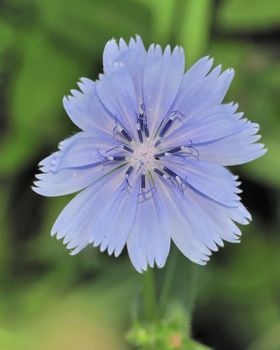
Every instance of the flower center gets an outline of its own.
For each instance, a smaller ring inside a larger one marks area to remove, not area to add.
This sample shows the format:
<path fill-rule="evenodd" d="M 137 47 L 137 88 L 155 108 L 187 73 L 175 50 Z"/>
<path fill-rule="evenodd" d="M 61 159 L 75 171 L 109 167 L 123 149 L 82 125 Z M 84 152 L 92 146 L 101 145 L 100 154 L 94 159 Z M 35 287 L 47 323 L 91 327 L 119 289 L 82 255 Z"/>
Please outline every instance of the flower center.
<path fill-rule="evenodd" d="M 151 170 L 155 167 L 156 161 L 154 157 L 156 150 L 154 146 L 153 141 L 149 139 L 147 139 L 142 143 L 135 143 L 132 148 L 134 152 L 130 155 L 129 160 L 132 166 L 136 166 L 134 167 L 140 166 L 144 167 L 146 171 Z"/>

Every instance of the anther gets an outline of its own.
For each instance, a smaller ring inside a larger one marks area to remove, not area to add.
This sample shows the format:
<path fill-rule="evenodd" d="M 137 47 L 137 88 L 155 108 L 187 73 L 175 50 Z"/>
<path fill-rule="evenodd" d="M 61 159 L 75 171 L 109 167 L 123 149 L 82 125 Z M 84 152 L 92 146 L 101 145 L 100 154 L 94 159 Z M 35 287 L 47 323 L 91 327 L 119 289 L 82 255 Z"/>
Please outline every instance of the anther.
<path fill-rule="evenodd" d="M 155 168 L 152 170 L 157 174 L 165 179 L 169 179 L 169 177 L 163 172 L 159 169 Z"/>
<path fill-rule="evenodd" d="M 142 113 L 140 113 L 139 118 L 141 131 L 144 131 L 146 137 L 148 138 L 150 136 L 149 131 L 147 120 L 147 117 L 145 111 L 145 106 L 143 102 L 141 105 L 141 107 Z"/>
<path fill-rule="evenodd" d="M 165 154 L 163 151 L 162 153 L 158 153 L 154 155 L 154 158 L 157 159 L 166 155 Z"/>
<path fill-rule="evenodd" d="M 181 179 L 175 172 L 170 169 L 166 167 L 163 167 L 163 170 L 172 177 L 176 180 L 179 186 L 180 191 L 183 192 L 184 190 L 183 186 L 184 184 Z"/>
<path fill-rule="evenodd" d="M 133 149 L 132 149 L 129 147 L 125 145 L 119 145 L 121 146 L 116 146 L 111 148 L 106 151 L 106 153 L 108 153 L 112 151 L 112 150 L 121 149 L 122 149 L 128 152 L 133 153 L 134 153 Z"/>
<path fill-rule="evenodd" d="M 106 158 L 109 160 L 112 161 L 125 161 L 126 159 L 126 157 L 124 156 L 111 156 Z"/>
<path fill-rule="evenodd" d="M 185 116 L 181 113 L 177 111 L 172 111 L 167 121 L 159 133 L 159 138 L 155 144 L 155 148 L 156 147 L 161 143 L 161 140 L 168 130 L 169 130 L 173 123 L 175 119 L 179 116 L 183 117 Z M 163 123 L 163 120 L 160 124 L 159 129 L 160 129 Z"/>
<path fill-rule="evenodd" d="M 168 150 L 166 153 L 165 151 L 165 155 L 173 154 L 181 151 L 184 150 L 185 146 L 181 146 Z"/>
<path fill-rule="evenodd" d="M 172 112 L 168 119 L 166 123 L 160 132 L 159 135 L 160 138 L 164 136 L 167 131 L 168 131 L 176 117 L 177 117 L 177 112 Z"/>
<path fill-rule="evenodd" d="M 145 191 L 146 187 L 146 178 L 145 174 L 142 174 L 141 177 L 141 188 L 142 192 Z"/>
<path fill-rule="evenodd" d="M 178 152 L 182 151 L 185 147 L 186 146 L 180 146 L 169 150 L 165 152 L 158 153 L 153 156 L 156 158 L 158 158 L 171 155 Z"/>
<path fill-rule="evenodd" d="M 138 120 L 136 124 L 137 132 L 140 143 L 143 143 L 143 138 L 141 130 L 141 124 Z"/>
<path fill-rule="evenodd" d="M 130 143 L 132 140 L 132 138 L 127 131 L 118 124 L 116 126 L 116 130 L 123 135 L 123 137 L 127 139 Z"/>
<path fill-rule="evenodd" d="M 158 153 L 153 156 L 156 158 L 156 159 L 162 157 L 166 156 L 175 155 L 176 157 L 176 153 L 178 153 L 185 150 L 189 148 L 190 150 L 191 148 L 192 147 L 184 146 L 185 145 L 177 147 L 171 149 L 164 152 Z"/>
<path fill-rule="evenodd" d="M 130 143 L 132 140 L 132 138 L 124 128 L 121 132 L 121 133 Z"/>
<path fill-rule="evenodd" d="M 145 135 L 148 139 L 149 135 L 149 131 L 147 123 L 147 122 L 145 119 L 144 128 Z"/>
<path fill-rule="evenodd" d="M 142 114 L 140 114 L 139 117 L 140 128 L 143 133 L 144 130 L 144 115 Z"/>
<path fill-rule="evenodd" d="M 156 140 L 158 141 L 154 144 L 154 148 L 155 147 L 159 146 L 162 141 L 161 140 L 160 138 L 159 140 Z"/>
<path fill-rule="evenodd" d="M 164 126 L 162 130 L 160 131 L 159 136 L 160 138 L 163 137 L 168 130 L 171 126 L 173 122 L 173 119 L 169 119 L 165 125 Z"/>
<path fill-rule="evenodd" d="M 168 174 L 171 176 L 177 178 L 175 177 L 179 177 L 178 176 L 175 172 L 170 169 L 166 167 L 163 167 L 163 170 Z"/>
<path fill-rule="evenodd" d="M 125 173 L 126 176 L 128 177 L 132 171 L 133 170 L 133 166 L 130 166 Z"/>
<path fill-rule="evenodd" d="M 128 179 L 130 174 L 131 174 L 132 170 L 133 170 L 133 166 L 128 166 L 130 167 L 126 170 L 125 175 L 126 179 L 125 179 L 128 186 L 131 187 L 132 187 L 130 184 Z"/>
<path fill-rule="evenodd" d="M 122 148 L 127 151 L 131 153 L 134 153 L 133 149 L 130 148 L 125 145 L 123 145 Z"/>

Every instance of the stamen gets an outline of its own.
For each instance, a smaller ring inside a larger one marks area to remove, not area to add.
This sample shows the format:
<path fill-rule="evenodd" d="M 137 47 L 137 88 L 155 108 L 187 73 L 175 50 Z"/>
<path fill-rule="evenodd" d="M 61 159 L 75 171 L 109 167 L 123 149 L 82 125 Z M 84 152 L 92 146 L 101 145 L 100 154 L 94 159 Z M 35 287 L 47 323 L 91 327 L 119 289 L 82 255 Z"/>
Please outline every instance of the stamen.
<path fill-rule="evenodd" d="M 106 158 L 109 160 L 112 161 L 125 161 L 126 159 L 126 157 L 124 156 L 111 156 Z"/>
<path fill-rule="evenodd" d="M 142 202 L 148 200 L 153 196 L 155 190 L 155 186 L 151 186 L 150 181 L 149 184 L 150 184 L 149 189 L 147 189 L 146 185 L 147 180 L 146 178 L 146 174 L 142 174 L 141 177 L 140 184 L 141 190 L 139 194 L 138 193 L 139 201 Z"/>
<path fill-rule="evenodd" d="M 176 178 L 177 176 L 178 178 L 178 175 L 170 169 L 166 167 L 163 167 L 163 170 L 168 174 L 171 176 Z"/>
<path fill-rule="evenodd" d="M 132 186 L 130 184 L 128 179 L 130 174 L 131 174 L 132 170 L 133 170 L 133 166 L 131 166 L 126 170 L 125 174 L 126 178 L 126 182 L 129 187 L 132 188 Z"/>
<path fill-rule="evenodd" d="M 126 130 L 118 124 L 116 122 L 116 125 L 114 129 L 115 130 L 116 130 L 129 142 L 133 141 L 132 140 L 132 138 Z"/>
<path fill-rule="evenodd" d="M 143 138 L 141 130 L 141 124 L 138 120 L 136 124 L 137 132 L 140 143 L 143 143 Z"/>
<path fill-rule="evenodd" d="M 132 171 L 133 170 L 133 166 L 130 166 L 125 173 L 126 176 L 128 177 Z"/>
<path fill-rule="evenodd" d="M 150 134 L 149 135 L 149 131 L 147 121 L 145 116 L 144 128 L 145 136 L 148 138 Z"/>
<path fill-rule="evenodd" d="M 155 147 L 159 146 L 162 141 L 161 140 L 160 138 L 159 140 L 156 140 L 158 141 L 154 144 L 154 148 Z"/>
<path fill-rule="evenodd" d="M 184 146 L 178 146 L 180 147 L 176 147 L 165 152 L 158 153 L 153 156 L 156 158 L 162 157 L 164 156 L 168 156 L 174 154 L 183 150 L 188 147 Z"/>
<path fill-rule="evenodd" d="M 165 154 L 163 151 L 162 153 L 158 153 L 154 155 L 155 159 L 157 159 L 166 155 Z"/>
<path fill-rule="evenodd" d="M 174 112 L 171 112 L 167 121 L 161 130 L 159 134 L 159 138 L 155 144 L 155 148 L 156 147 L 161 143 L 161 140 L 168 130 L 169 130 L 173 123 L 175 119 L 179 116 L 180 116 L 184 117 L 185 116 L 181 113 L 177 111 L 172 111 Z M 160 129 L 163 123 L 163 120 L 160 124 L 159 129 Z"/>
<path fill-rule="evenodd" d="M 182 181 L 182 180 L 175 172 L 170 169 L 166 167 L 163 167 L 163 170 L 168 174 L 174 178 L 175 178 L 175 181 L 176 179 L 178 186 L 179 184 L 179 188 L 181 192 L 184 192 L 184 184 L 186 185 L 185 181 L 187 180 Z"/>
<path fill-rule="evenodd" d="M 157 159 L 161 157 L 168 156 L 172 156 L 172 155 L 183 158 L 189 156 L 193 156 L 198 159 L 199 157 L 199 153 L 197 149 L 193 147 L 193 144 L 191 140 L 189 141 L 191 141 L 190 145 L 184 145 L 173 148 L 168 150 L 164 152 L 154 154 L 154 158 Z M 195 155 L 193 155 L 193 150 L 195 153 Z"/>
<path fill-rule="evenodd" d="M 123 129 L 122 128 L 121 133 L 130 143 L 132 140 L 132 138 L 125 129 Z"/>
<path fill-rule="evenodd" d="M 127 151 L 131 153 L 134 153 L 133 149 L 130 148 L 124 145 L 123 144 L 122 148 Z"/>
<path fill-rule="evenodd" d="M 171 119 L 171 117 L 170 117 L 167 122 L 164 126 L 162 130 L 160 131 L 159 136 L 161 138 L 162 138 L 171 126 L 174 120 L 175 119 Z"/>
<path fill-rule="evenodd" d="M 145 174 L 142 174 L 141 177 L 141 191 L 144 192 L 146 188 L 146 178 Z"/>
<path fill-rule="evenodd" d="M 131 153 L 134 153 L 133 149 L 132 149 L 125 145 L 119 145 L 121 146 L 116 146 L 111 148 L 106 151 L 106 153 L 108 153 L 112 151 L 113 150 L 118 149 L 122 149 Z"/>
<path fill-rule="evenodd" d="M 102 162 L 108 161 L 108 157 L 105 156 L 101 154 L 101 153 L 97 148 L 96 150 L 98 154 L 101 159 L 101 163 Z"/>
<path fill-rule="evenodd" d="M 125 161 L 126 159 L 126 157 L 124 156 L 109 156 L 109 157 L 102 155 L 100 151 L 97 148 L 97 152 L 100 157 L 103 160 L 101 160 L 102 162 L 111 161 Z"/>
<path fill-rule="evenodd" d="M 144 130 L 144 114 L 140 114 L 139 116 L 140 128 L 143 133 Z"/>
<path fill-rule="evenodd" d="M 163 172 L 159 169 L 155 168 L 152 170 L 157 174 L 165 179 L 169 179 L 169 177 Z"/>
<path fill-rule="evenodd" d="M 166 153 L 165 151 L 165 155 L 173 154 L 181 151 L 184 150 L 185 146 L 178 146 L 180 147 L 176 147 L 167 151 Z"/>
<path fill-rule="evenodd" d="M 138 119 L 139 121 L 139 126 L 137 126 L 142 132 L 144 131 L 146 137 L 148 138 L 149 136 L 149 131 L 147 122 L 147 118 L 145 114 L 140 114 Z"/>
<path fill-rule="evenodd" d="M 147 117 L 145 111 L 145 106 L 143 102 L 141 105 L 142 114 L 141 112 L 139 116 L 141 131 L 144 131 L 146 137 L 148 138 L 150 136 L 149 131 L 147 120 Z"/>

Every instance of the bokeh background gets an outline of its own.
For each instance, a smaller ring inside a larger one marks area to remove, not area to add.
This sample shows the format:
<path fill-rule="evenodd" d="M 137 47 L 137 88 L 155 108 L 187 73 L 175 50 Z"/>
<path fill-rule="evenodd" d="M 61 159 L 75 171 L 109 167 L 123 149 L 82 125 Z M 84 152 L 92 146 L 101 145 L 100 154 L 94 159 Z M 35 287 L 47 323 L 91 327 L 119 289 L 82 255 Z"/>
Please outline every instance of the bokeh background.
<path fill-rule="evenodd" d="M 274 0 L 80 0 L 0 0 L 0 349 L 107 350 L 120 350 L 129 349 L 123 338 L 136 314 L 141 278 L 131 267 L 126 252 L 117 260 L 89 247 L 76 257 L 70 257 L 61 242 L 51 239 L 49 233 L 56 216 L 70 198 L 41 198 L 30 190 L 38 161 L 56 149 L 57 143 L 76 131 L 62 108 L 62 99 L 83 75 L 95 79 L 102 70 L 102 51 L 107 39 L 123 37 L 127 39 L 137 33 L 141 35 L 147 47 L 152 42 L 179 44 L 185 48 L 188 67 L 201 55 L 210 54 L 218 65 L 235 68 L 236 76 L 226 100 L 238 101 L 248 118 L 260 124 L 264 142 L 270 150 L 264 157 L 248 165 L 235 167 L 234 171 L 241 175 L 244 202 L 254 216 L 253 224 L 242 229 L 244 233 L 241 245 L 228 245 L 214 256 L 208 266 L 199 270 L 197 298 L 192 325 L 193 338 L 217 350 L 280 350 L 280 151 L 280 48 L 280 0 Z M 188 270 L 184 258 L 177 266 L 175 286 L 179 286 L 181 300 L 187 297 Z"/>

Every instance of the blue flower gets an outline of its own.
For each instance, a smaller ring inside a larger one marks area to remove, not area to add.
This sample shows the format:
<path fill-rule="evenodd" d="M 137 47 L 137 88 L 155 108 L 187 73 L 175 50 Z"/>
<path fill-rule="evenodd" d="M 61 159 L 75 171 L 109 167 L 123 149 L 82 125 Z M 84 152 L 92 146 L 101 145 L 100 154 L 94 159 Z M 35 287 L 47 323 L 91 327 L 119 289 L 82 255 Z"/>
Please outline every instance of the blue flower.
<path fill-rule="evenodd" d="M 71 95 L 63 99 L 64 107 L 71 120 L 82 130 L 59 144 L 59 150 L 39 163 L 41 173 L 37 176 L 34 191 L 45 196 L 59 196 L 81 191 L 65 208 L 54 224 L 51 234 L 60 238 L 75 255 L 88 245 L 100 246 L 100 250 L 119 256 L 126 244 L 132 264 L 140 272 L 154 266 L 163 267 L 168 256 L 172 240 L 181 252 L 193 262 L 203 265 L 208 261 L 212 251 L 223 245 L 223 241 L 239 242 L 241 233 L 236 223 L 247 224 L 252 218 L 241 202 L 238 177 L 224 167 L 249 162 L 263 155 L 266 151 L 259 142 L 258 125 L 243 118 L 243 113 L 237 112 L 238 104 L 222 102 L 234 76 L 232 68 L 221 72 L 221 65 L 211 70 L 213 60 L 204 56 L 185 72 L 184 49 L 177 47 L 172 51 L 169 45 L 164 50 L 158 45 L 151 45 L 147 52 L 139 35 L 127 44 L 123 41 L 110 40 L 106 45 L 103 56 L 104 72 L 96 82 L 83 77 L 78 84 L 80 91 L 71 90 Z"/>

